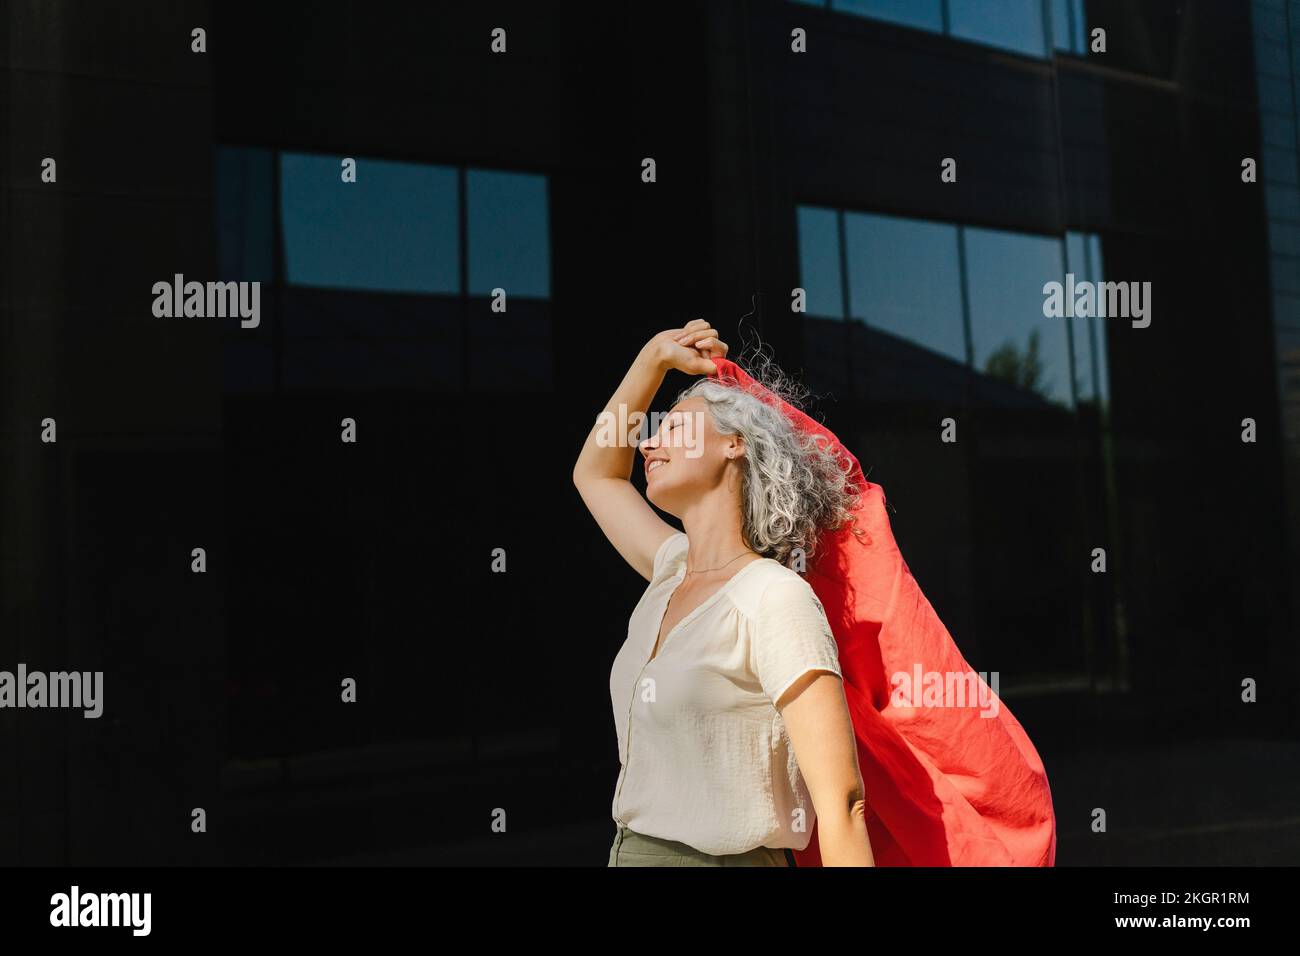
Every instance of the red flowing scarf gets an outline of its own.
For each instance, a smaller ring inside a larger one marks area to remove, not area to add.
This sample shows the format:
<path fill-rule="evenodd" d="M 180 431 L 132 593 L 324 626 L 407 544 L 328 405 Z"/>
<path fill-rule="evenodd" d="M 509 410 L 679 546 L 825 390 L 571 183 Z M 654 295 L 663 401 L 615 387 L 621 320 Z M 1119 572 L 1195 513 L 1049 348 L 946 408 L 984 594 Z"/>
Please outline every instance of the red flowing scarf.
<path fill-rule="evenodd" d="M 838 645 L 845 694 L 855 734 L 867 805 L 867 828 L 877 866 L 1053 866 L 1055 858 L 1055 817 L 1044 765 L 1021 725 L 978 674 L 979 699 L 956 706 L 927 706 L 919 687 L 911 699 L 894 697 L 894 674 L 908 679 L 935 674 L 942 683 L 974 673 L 910 572 L 891 533 L 882 486 L 866 481 L 857 460 L 830 431 L 770 391 L 730 360 L 714 357 L 719 382 L 741 387 L 780 409 L 799 429 L 826 437 L 830 448 L 850 464 L 849 478 L 862 494 L 854 525 L 822 533 L 805 577 L 823 605 Z M 821 866 L 816 826 L 807 849 L 794 852 L 798 866 Z"/>

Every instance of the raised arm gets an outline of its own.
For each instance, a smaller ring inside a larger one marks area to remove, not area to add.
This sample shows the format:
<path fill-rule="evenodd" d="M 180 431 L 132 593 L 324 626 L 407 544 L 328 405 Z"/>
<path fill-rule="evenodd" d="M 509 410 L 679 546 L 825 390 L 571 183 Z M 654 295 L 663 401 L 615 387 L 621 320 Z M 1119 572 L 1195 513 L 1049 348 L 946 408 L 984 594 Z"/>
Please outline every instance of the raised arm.
<path fill-rule="evenodd" d="M 713 374 L 717 368 L 707 356 L 717 354 L 725 355 L 726 347 L 716 339 L 716 332 L 703 320 L 696 320 L 681 328 L 661 331 L 642 348 L 591 429 L 573 468 L 573 481 L 583 501 L 614 548 L 646 581 L 652 577 L 654 556 L 663 541 L 677 530 L 662 520 L 629 479 L 638 456 L 636 432 L 668 369 L 675 368 L 691 374 Z M 627 424 L 626 432 L 621 431 L 620 424 Z"/>

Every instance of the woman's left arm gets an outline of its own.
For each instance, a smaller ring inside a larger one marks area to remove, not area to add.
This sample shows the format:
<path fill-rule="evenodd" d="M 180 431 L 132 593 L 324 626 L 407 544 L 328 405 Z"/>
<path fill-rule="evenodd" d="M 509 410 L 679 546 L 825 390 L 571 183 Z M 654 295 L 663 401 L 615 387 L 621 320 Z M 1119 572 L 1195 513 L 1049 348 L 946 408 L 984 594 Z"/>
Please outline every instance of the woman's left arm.
<path fill-rule="evenodd" d="M 856 741 L 840 677 L 826 671 L 810 671 L 794 682 L 775 704 L 786 726 L 796 759 L 814 805 L 822 866 L 875 866 L 865 821 L 865 794 L 857 758 Z"/>

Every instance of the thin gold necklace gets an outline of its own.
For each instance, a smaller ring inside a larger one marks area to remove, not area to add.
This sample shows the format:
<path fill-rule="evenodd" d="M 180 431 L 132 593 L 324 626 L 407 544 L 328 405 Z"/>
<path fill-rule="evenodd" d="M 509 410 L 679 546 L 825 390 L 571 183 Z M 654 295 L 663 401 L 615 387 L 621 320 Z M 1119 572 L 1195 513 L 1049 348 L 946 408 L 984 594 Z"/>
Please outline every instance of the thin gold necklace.
<path fill-rule="evenodd" d="M 751 548 L 746 550 L 721 566 L 714 568 L 691 570 L 685 571 L 686 575 L 697 573 L 701 573 L 709 571 L 720 570 L 744 555 L 752 553 L 756 554 L 758 552 L 753 552 Z"/>

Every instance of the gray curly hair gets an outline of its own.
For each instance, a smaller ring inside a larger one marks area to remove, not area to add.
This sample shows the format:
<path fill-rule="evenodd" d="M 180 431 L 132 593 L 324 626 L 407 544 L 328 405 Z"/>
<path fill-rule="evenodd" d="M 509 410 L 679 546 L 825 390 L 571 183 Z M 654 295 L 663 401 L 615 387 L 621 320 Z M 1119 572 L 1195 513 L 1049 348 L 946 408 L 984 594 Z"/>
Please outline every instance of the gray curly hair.
<path fill-rule="evenodd" d="M 821 530 L 836 529 L 853 520 L 852 513 L 860 503 L 859 490 L 849 481 L 849 463 L 834 453 L 823 436 L 801 431 L 781 410 L 741 387 L 724 384 L 713 375 L 696 381 L 679 394 L 678 401 L 697 396 L 705 400 L 715 429 L 722 435 L 740 434 L 746 446 L 742 487 L 742 534 L 753 551 L 789 566 L 792 556 L 801 551 L 810 566 Z M 797 409 L 802 404 L 807 391 L 760 351 L 746 371 L 766 388 Z"/>

